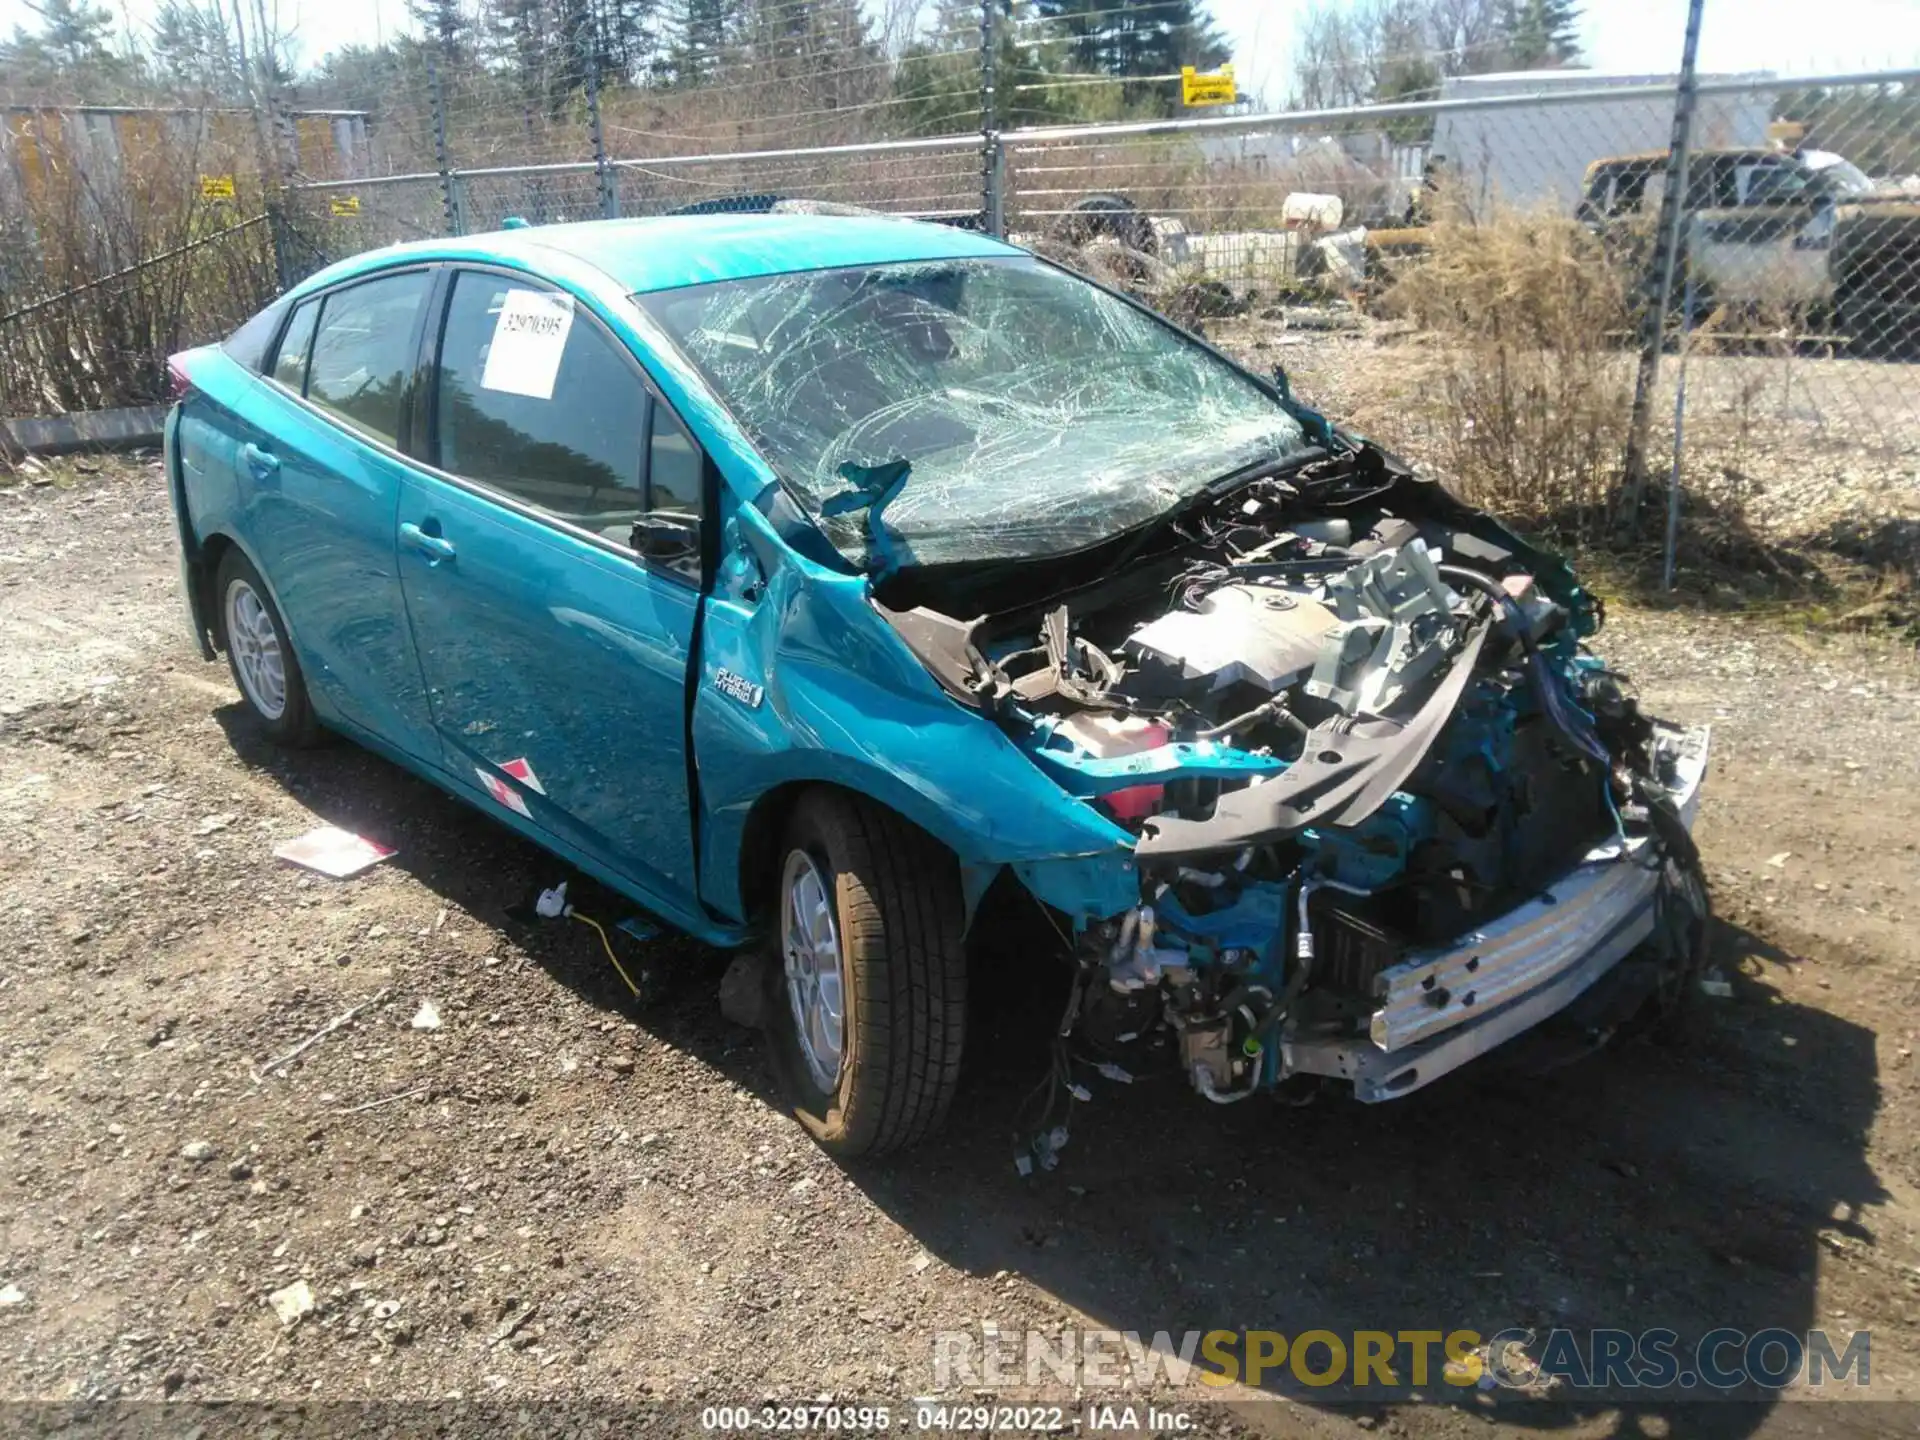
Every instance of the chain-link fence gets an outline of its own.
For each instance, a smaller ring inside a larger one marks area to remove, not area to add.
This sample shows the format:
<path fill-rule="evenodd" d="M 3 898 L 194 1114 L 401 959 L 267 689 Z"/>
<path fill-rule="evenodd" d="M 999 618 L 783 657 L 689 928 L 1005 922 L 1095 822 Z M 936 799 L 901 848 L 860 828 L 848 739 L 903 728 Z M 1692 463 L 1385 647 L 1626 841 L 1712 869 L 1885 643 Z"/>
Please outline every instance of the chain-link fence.
<path fill-rule="evenodd" d="M 1838 533 L 1865 511 L 1912 507 L 1920 461 L 1920 153 L 1920 72 L 1898 71 L 1805 77 L 1697 76 L 1685 140 L 1685 203 L 1673 208 L 1670 253 L 1661 230 L 1680 86 L 1651 76 L 1611 81 L 1578 72 L 1449 81 L 1435 99 L 1271 114 L 1005 131 L 1007 226 L 1010 236 L 1125 287 L 1261 366 L 1283 363 L 1298 391 L 1408 453 L 1478 499 L 1562 534 L 1609 536 L 1619 522 L 1621 456 L 1639 460 L 1628 500 L 1652 477 L 1717 525 Z M 1655 380 L 1636 395 L 1636 356 Z M 1671 306 L 1660 314 L 1661 276 L 1671 274 Z"/>
<path fill-rule="evenodd" d="M 1182 104 L 1193 78 L 1152 59 L 1165 38 L 1153 0 L 1120 0 L 1098 25 L 1040 0 L 837 5 L 830 0 L 683 0 L 637 31 L 617 4 L 584 29 L 479 32 L 456 4 L 421 7 L 434 20 L 425 39 L 329 59 L 308 94 L 271 93 L 263 111 L 188 128 L 233 153 L 216 164 L 234 199 L 207 201 L 260 214 L 282 285 L 337 259 L 403 240 L 615 216 L 847 206 L 988 229 L 1124 287 L 1263 367 L 1282 362 L 1302 392 L 1506 510 L 1553 525 L 1599 523 L 1605 496 L 1671 473 L 1750 512 L 1810 505 L 1803 478 L 1849 462 L 1913 469 L 1920 412 L 1920 74 L 1611 76 L 1571 68 L 1499 73 L 1483 42 L 1357 59 L 1330 53 L 1294 78 L 1307 105 L 1259 113 L 1248 96 L 1203 110 Z M 127 267 L 128 255 L 3 286 L 13 309 Z M 168 255 L 203 228 L 129 245 Z M 7 174 L 21 174 L 22 125 L 11 123 Z"/>

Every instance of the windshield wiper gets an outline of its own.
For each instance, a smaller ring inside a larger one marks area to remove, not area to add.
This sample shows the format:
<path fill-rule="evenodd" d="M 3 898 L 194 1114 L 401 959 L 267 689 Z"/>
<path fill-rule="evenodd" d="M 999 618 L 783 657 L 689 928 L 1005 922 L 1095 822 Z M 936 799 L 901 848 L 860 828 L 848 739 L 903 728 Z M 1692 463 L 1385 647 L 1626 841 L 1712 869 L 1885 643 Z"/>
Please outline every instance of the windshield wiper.
<path fill-rule="evenodd" d="M 1120 571 L 1137 558 L 1151 540 L 1179 521 L 1256 481 L 1290 473 L 1330 457 L 1325 449 L 1318 446 L 1309 447 L 1277 456 L 1270 455 L 1218 477 L 1193 494 L 1143 525 L 1130 546 L 1122 552 L 1112 567 L 1113 572 Z"/>

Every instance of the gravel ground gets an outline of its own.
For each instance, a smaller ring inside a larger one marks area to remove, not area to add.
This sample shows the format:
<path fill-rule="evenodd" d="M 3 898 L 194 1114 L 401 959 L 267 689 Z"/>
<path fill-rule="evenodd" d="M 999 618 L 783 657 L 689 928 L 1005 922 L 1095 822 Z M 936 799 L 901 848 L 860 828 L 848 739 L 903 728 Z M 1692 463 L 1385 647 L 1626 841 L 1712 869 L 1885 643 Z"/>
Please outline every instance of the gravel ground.
<path fill-rule="evenodd" d="M 697 1429 L 699 1404 L 833 1396 L 899 1403 L 932 1388 L 932 1331 L 1036 1327 L 1362 1329 L 1593 1325 L 1871 1329 L 1874 1396 L 1920 1394 L 1920 1140 L 1912 1050 L 1919 1027 L 1920 672 L 1907 655 L 1715 617 L 1618 610 L 1602 644 L 1660 713 L 1716 725 L 1715 767 L 1700 823 L 1732 998 L 1706 1003 L 1683 1044 L 1621 1048 L 1545 1078 L 1462 1074 L 1391 1107 L 1209 1108 L 1177 1086 L 1103 1086 L 1080 1111 L 1060 1170 L 1023 1181 L 1010 1164 L 1009 1116 L 1044 1063 L 1029 997 L 1017 983 L 987 998 L 950 1130 L 930 1147 L 882 1164 L 834 1165 L 778 1112 L 756 1037 L 723 1019 L 713 998 L 726 957 L 671 939 L 634 952 L 652 976 L 646 1003 L 630 1003 L 588 932 L 518 929 L 500 907 L 560 872 L 508 831 L 345 743 L 290 757 L 265 748 L 246 723 L 224 668 L 203 664 L 183 636 L 164 489 L 152 459 L 67 467 L 0 497 L 0 1396 L 9 1399 L 624 1401 L 667 1428 Z M 1438 1389 L 1443 1403 L 1396 1408 L 1269 1401 L 1204 1423 L 1271 1433 L 1481 1434 L 1483 1424 L 1574 1435 L 1883 1433 L 1893 1413 L 1876 1406 L 1786 1402 L 1633 1414 Z M 276 864 L 270 849 L 324 819 L 397 846 L 393 860 L 345 883 Z M 315 1309 L 283 1327 L 267 1299 L 300 1281 Z M 345 1015 L 353 1017 L 282 1066 L 269 1064 Z"/>

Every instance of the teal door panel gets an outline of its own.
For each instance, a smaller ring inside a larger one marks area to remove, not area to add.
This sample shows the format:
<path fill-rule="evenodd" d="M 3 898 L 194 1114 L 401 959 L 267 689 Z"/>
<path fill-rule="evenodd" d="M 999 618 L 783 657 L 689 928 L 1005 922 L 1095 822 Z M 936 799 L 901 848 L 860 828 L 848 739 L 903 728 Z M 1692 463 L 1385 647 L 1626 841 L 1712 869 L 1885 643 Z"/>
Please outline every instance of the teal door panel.
<path fill-rule="evenodd" d="M 396 527 L 402 585 L 446 765 L 479 781 L 500 805 L 532 820 L 646 888 L 690 901 L 695 889 L 685 733 L 687 671 L 699 596 L 691 586 L 651 571 L 637 560 L 446 480 L 415 474 L 404 487 Z"/>

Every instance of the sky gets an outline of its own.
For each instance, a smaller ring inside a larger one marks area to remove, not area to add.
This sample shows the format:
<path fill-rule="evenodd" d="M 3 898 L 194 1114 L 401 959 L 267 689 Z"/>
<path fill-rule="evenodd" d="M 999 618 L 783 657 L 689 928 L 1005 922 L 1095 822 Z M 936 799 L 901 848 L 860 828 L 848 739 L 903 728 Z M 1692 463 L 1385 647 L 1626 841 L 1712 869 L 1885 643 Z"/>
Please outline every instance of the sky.
<path fill-rule="evenodd" d="M 1725 72 L 1770 70 L 1783 74 L 1920 66 L 1920 0 L 1745 0 L 1707 0 L 1701 43 L 1701 69 Z M 1587 63 L 1600 70 L 1669 72 L 1678 67 L 1687 0 L 1588 0 L 1580 33 Z M 1275 106 L 1284 100 L 1290 63 L 1290 38 L 1298 17 L 1314 0 L 1210 0 L 1212 12 L 1234 47 L 1236 73 L 1242 87 Z M 274 0 L 296 36 L 302 63 L 310 63 L 343 44 L 375 42 L 408 26 L 404 0 Z M 0 0 L 0 34 L 10 34 L 16 24 L 39 28 L 25 0 Z M 138 28 L 149 24 L 156 0 L 102 0 Z"/>

